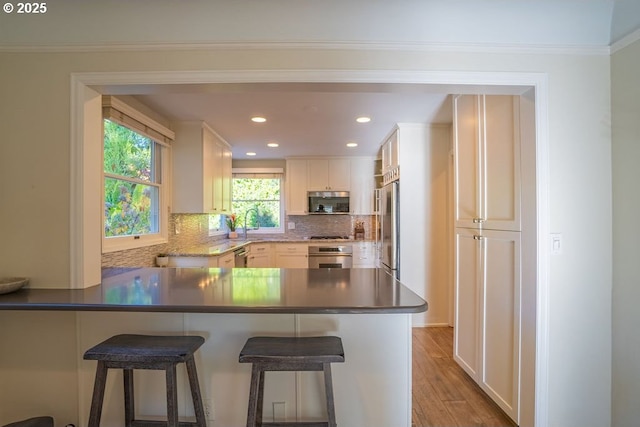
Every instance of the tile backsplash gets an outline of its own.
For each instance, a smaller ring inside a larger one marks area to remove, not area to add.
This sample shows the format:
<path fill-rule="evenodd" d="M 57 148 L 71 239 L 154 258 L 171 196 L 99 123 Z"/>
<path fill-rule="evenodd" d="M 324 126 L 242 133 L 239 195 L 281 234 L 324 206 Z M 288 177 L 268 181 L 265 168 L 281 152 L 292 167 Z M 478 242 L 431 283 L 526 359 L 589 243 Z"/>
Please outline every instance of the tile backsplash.
<path fill-rule="evenodd" d="M 157 254 L 190 247 L 204 245 L 213 245 L 218 241 L 226 240 L 226 235 L 209 236 L 208 228 L 209 214 L 172 214 L 169 223 L 169 243 L 142 248 L 102 254 L 102 267 L 150 267 L 155 266 L 155 258 Z M 318 235 L 336 235 L 353 237 L 356 221 L 363 221 L 365 225 L 365 239 L 375 239 L 377 234 L 376 225 L 376 217 L 371 215 L 360 216 L 342 215 L 309 215 L 305 216 L 286 216 L 284 227 L 286 231 L 282 234 L 253 234 L 257 237 L 271 237 L 297 239 Z M 290 223 L 296 224 L 294 229 L 287 228 Z M 249 231 L 249 237 L 253 233 Z"/>

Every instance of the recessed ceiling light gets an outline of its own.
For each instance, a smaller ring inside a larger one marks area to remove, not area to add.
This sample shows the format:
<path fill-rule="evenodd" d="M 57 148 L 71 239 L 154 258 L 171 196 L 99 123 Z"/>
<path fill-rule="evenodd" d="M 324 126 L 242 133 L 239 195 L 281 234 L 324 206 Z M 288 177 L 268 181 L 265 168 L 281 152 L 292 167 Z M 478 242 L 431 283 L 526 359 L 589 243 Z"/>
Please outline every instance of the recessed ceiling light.
<path fill-rule="evenodd" d="M 370 117 L 362 116 L 363 117 L 359 117 L 355 120 L 359 123 L 367 123 L 371 121 L 371 119 Z"/>
<path fill-rule="evenodd" d="M 350 142 L 346 144 L 346 146 L 351 148 L 356 147 L 359 145 L 355 142 Z"/>
<path fill-rule="evenodd" d="M 271 142 L 267 143 L 267 146 L 271 148 L 275 148 L 280 146 L 279 145 L 277 142 Z"/>
<path fill-rule="evenodd" d="M 251 120 L 252 121 L 256 123 L 263 123 L 267 121 L 266 118 L 258 116 L 254 116 L 256 117 L 252 117 Z"/>
<path fill-rule="evenodd" d="M 246 155 L 249 156 L 254 156 L 257 154 L 254 152 L 247 152 Z"/>

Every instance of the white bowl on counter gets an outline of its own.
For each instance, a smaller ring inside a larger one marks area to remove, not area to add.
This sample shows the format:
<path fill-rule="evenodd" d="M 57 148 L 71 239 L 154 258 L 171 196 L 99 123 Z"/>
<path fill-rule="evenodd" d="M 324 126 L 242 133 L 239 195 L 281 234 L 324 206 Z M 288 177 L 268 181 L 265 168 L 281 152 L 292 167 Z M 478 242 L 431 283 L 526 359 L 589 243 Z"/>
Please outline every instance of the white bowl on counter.
<path fill-rule="evenodd" d="M 10 277 L 0 278 L 0 294 L 4 294 L 16 291 L 25 286 L 28 282 L 28 278 Z"/>

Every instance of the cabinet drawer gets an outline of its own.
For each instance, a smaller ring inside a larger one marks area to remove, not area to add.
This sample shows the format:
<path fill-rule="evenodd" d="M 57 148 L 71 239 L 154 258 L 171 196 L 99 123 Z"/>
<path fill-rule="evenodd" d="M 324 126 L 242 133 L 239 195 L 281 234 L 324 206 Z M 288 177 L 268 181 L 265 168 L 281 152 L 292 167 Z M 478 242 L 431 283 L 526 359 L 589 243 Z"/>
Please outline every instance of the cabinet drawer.
<path fill-rule="evenodd" d="M 275 244 L 275 249 L 276 253 L 300 254 L 308 254 L 308 245 L 304 243 L 300 243 L 282 244 Z"/>
<path fill-rule="evenodd" d="M 271 248 L 271 244 L 267 243 L 263 243 L 255 244 L 257 243 L 252 243 L 249 248 L 249 252 L 252 254 L 261 254 L 270 252 Z"/>

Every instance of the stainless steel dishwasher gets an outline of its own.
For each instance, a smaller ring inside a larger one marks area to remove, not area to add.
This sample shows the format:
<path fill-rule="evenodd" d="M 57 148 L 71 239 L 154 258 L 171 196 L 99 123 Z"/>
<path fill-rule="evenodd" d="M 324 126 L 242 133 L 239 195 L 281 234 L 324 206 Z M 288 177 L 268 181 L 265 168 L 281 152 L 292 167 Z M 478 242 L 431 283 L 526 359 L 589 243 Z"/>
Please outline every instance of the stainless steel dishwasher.
<path fill-rule="evenodd" d="M 234 263 L 235 268 L 246 268 L 247 266 L 247 262 L 248 252 L 245 247 L 242 247 L 235 250 L 234 251 L 235 265 Z"/>

